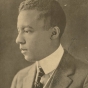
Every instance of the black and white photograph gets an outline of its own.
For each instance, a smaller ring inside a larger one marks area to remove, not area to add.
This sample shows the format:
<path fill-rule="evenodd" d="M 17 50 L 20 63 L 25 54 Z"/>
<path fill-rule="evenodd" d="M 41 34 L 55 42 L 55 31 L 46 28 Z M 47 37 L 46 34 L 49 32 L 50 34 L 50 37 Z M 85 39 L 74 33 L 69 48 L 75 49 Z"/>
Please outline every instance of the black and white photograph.
<path fill-rule="evenodd" d="M 88 88 L 88 0 L 0 0 L 0 88 Z"/>

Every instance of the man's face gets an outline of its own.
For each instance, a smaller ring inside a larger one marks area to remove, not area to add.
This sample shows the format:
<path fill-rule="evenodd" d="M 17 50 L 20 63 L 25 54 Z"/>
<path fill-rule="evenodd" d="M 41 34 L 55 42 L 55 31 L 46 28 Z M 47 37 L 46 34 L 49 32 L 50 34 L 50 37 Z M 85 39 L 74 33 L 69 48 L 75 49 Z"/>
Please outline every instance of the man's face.
<path fill-rule="evenodd" d="M 48 56 L 51 44 L 50 35 L 51 37 L 51 31 L 49 30 L 44 29 L 44 18 L 40 19 L 40 20 L 38 19 L 40 12 L 36 10 L 23 10 L 25 11 L 21 11 L 18 17 L 17 27 L 18 29 L 18 35 L 16 41 L 16 43 L 18 43 L 20 47 L 21 51 L 21 52 L 24 56 L 26 60 L 30 61 L 34 61 L 39 60 L 47 56 Z"/>

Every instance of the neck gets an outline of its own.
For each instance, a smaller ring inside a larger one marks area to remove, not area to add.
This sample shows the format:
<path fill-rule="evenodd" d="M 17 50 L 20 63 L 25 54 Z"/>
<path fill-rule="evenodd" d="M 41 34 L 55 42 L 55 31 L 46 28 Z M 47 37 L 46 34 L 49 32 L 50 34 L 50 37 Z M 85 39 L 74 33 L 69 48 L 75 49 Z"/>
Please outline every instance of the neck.
<path fill-rule="evenodd" d="M 51 42 L 48 46 L 49 47 L 45 48 L 43 52 L 42 51 L 40 55 L 39 53 L 39 56 L 35 58 L 35 60 L 39 61 L 43 59 L 51 54 L 57 50 L 60 44 L 60 42 L 58 41 L 54 41 L 56 40 L 52 41 Z"/>
<path fill-rule="evenodd" d="M 51 45 L 48 47 L 47 51 L 45 52 L 45 55 L 44 55 L 44 52 L 42 56 L 43 56 L 42 59 L 48 56 L 57 50 L 60 44 L 60 42 L 52 42 Z M 43 55 L 44 55 L 44 56 Z"/>
<path fill-rule="evenodd" d="M 51 54 L 55 51 L 56 51 L 59 46 L 60 46 L 60 43 L 61 42 L 57 41 L 53 43 L 52 42 L 52 46 L 50 51 L 51 51 L 50 55 Z"/>

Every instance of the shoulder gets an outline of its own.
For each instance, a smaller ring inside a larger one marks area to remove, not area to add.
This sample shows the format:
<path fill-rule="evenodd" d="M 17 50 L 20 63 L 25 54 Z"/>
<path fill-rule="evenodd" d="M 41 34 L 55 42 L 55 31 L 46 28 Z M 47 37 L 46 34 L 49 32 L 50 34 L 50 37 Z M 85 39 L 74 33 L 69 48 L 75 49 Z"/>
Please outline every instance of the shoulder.
<path fill-rule="evenodd" d="M 21 70 L 15 75 L 11 85 L 11 88 L 19 88 L 16 86 L 21 86 L 23 81 L 26 76 L 28 76 L 28 74 L 32 67 L 36 65 L 34 64 L 32 65 L 27 67 Z"/>
<path fill-rule="evenodd" d="M 18 78 L 25 78 L 23 77 L 27 76 L 28 73 L 35 64 L 32 64 L 32 65 L 25 68 L 19 71 L 16 75 Z"/>
<path fill-rule="evenodd" d="M 71 65 L 71 66 L 75 68 L 75 71 L 78 71 L 84 73 L 82 74 L 87 74 L 88 72 L 88 62 L 85 62 L 83 61 L 78 58 L 76 58 L 69 53 L 67 53 L 69 52 L 65 50 L 65 52 L 63 56 L 66 60 L 64 61 L 68 62 L 69 66 Z M 80 72 L 80 74 L 81 74 L 81 73 Z"/>

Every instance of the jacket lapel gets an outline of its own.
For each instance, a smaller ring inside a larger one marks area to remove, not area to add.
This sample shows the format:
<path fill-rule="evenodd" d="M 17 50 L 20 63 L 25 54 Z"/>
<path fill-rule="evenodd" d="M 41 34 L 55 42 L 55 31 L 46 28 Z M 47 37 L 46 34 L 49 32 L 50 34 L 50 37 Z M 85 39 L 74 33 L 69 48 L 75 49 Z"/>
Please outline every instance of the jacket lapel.
<path fill-rule="evenodd" d="M 36 66 L 37 65 L 33 64 L 30 69 L 27 75 L 24 79 L 23 84 L 23 88 L 33 88 L 33 85 L 36 74 Z"/>
<path fill-rule="evenodd" d="M 70 74 L 71 76 L 70 71 L 67 73 L 63 73 L 63 71 L 62 70 L 58 71 L 58 69 L 53 76 L 52 79 L 52 80 L 50 84 L 50 87 L 48 88 L 68 88 L 68 86 L 70 86 L 72 82 L 72 80 L 69 76 Z"/>
<path fill-rule="evenodd" d="M 71 59 L 71 57 L 68 53 L 66 50 L 59 65 L 55 71 L 49 82 L 47 84 L 45 88 L 68 88 L 71 84 L 73 80 L 72 80 L 71 76 L 74 74 L 75 70 L 75 66 L 72 64 L 73 62 Z"/>

